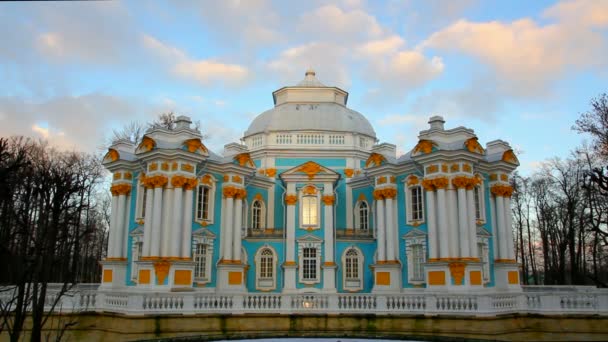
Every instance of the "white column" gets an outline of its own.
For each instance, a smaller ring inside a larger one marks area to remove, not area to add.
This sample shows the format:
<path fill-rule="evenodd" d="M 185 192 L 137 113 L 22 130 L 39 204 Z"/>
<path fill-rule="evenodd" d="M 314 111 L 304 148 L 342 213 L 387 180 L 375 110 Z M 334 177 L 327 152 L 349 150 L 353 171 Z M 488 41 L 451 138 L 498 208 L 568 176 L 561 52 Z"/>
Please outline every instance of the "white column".
<path fill-rule="evenodd" d="M 152 215 L 153 213 L 152 232 L 150 256 L 155 257 L 160 257 L 161 230 L 162 218 L 162 211 L 163 189 L 162 187 L 156 187 L 154 190 L 154 199 L 153 208 Z"/>
<path fill-rule="evenodd" d="M 459 257 L 469 257 L 470 251 L 470 247 L 469 242 L 473 243 L 473 241 L 469 241 L 469 221 L 467 195 L 467 190 L 463 187 L 458 188 L 458 214 L 460 249 Z"/>
<path fill-rule="evenodd" d="M 469 250 L 470 252 L 468 253 L 470 257 L 474 258 L 481 257 L 478 255 L 477 242 L 477 236 L 476 213 L 474 195 L 474 189 L 468 189 L 466 193 L 467 202 L 468 220 L 468 228 Z"/>
<path fill-rule="evenodd" d="M 512 223 L 511 200 L 509 196 L 505 196 L 503 201 L 504 203 L 505 230 L 506 246 L 506 255 L 508 259 L 515 260 L 514 242 L 513 237 Z"/>
<path fill-rule="evenodd" d="M 499 246 L 498 242 L 499 238 L 499 234 L 497 228 L 497 217 L 496 210 L 495 199 L 491 193 L 490 195 L 490 210 L 491 218 L 492 242 L 492 247 L 494 259 L 499 259 Z"/>
<path fill-rule="evenodd" d="M 426 190 L 427 206 L 427 224 L 428 230 L 429 252 L 429 259 L 438 259 L 438 240 L 436 216 L 435 199 L 435 192 L 432 190 Z"/>
<path fill-rule="evenodd" d="M 497 217 L 498 243 L 499 248 L 498 259 L 507 259 L 509 254 L 506 254 L 507 245 L 506 244 L 505 220 L 504 209 L 504 201 L 502 196 L 495 196 L 496 205 L 495 205 Z"/>
<path fill-rule="evenodd" d="M 161 232 L 161 256 L 166 257 L 170 256 L 169 254 L 171 239 L 171 234 L 172 226 L 171 228 L 173 213 L 173 196 L 174 188 L 165 188 L 164 192 L 162 206 L 163 204 L 162 210 L 163 214 Z"/>
<path fill-rule="evenodd" d="M 275 191 L 276 185 L 273 184 L 273 185 L 268 188 L 267 193 L 268 198 L 267 209 L 267 228 L 276 228 L 275 223 Z"/>
<path fill-rule="evenodd" d="M 231 260 L 232 256 L 233 227 L 234 209 L 234 197 L 226 197 L 225 219 L 225 223 L 224 230 L 225 230 L 224 253 L 223 259 L 226 261 Z"/>
<path fill-rule="evenodd" d="M 122 249 L 123 243 L 122 239 L 124 223 L 125 221 L 126 197 L 123 193 L 118 196 L 117 210 L 116 223 L 115 221 L 116 227 L 115 234 L 113 237 L 113 253 L 112 257 L 118 258 L 122 257 Z"/>
<path fill-rule="evenodd" d="M 394 225 L 393 202 L 393 198 L 388 197 L 384 200 L 385 210 L 385 223 L 386 231 L 385 235 L 386 255 L 386 260 L 393 261 L 395 260 L 394 240 L 393 242 L 394 237 L 394 229 L 395 229 Z"/>
<path fill-rule="evenodd" d="M 458 235 L 459 227 L 459 223 L 457 208 L 457 199 L 456 192 L 453 188 L 446 191 L 447 202 L 448 223 L 447 230 L 448 228 L 449 249 L 449 253 L 450 257 L 460 257 L 459 250 L 459 240 Z"/>
<path fill-rule="evenodd" d="M 145 189 L 146 193 L 146 199 L 145 214 L 146 216 L 144 220 L 144 238 L 142 256 L 150 256 L 151 245 L 152 235 L 153 213 L 152 215 L 153 207 L 154 189 L 150 187 Z"/>
<path fill-rule="evenodd" d="M 117 226 L 118 208 L 118 195 L 112 195 L 111 210 L 110 224 L 109 231 L 108 241 L 107 258 L 111 258 L 115 257 L 115 247 L 114 249 L 115 244 L 114 240 L 115 240 L 117 234 Z"/>
<path fill-rule="evenodd" d="M 130 191 L 126 196 L 125 200 L 125 204 L 124 223 L 122 227 L 120 236 L 121 248 L 121 253 L 120 257 L 127 259 L 127 252 L 129 247 L 128 234 L 130 219 L 131 200 Z"/>
<path fill-rule="evenodd" d="M 181 234 L 183 233 L 182 224 L 182 210 L 183 190 L 181 186 L 179 186 L 174 188 L 173 193 L 173 210 L 172 223 L 170 227 L 171 237 L 169 256 L 174 257 L 181 257 L 180 248 L 182 243 L 182 239 Z"/>
<path fill-rule="evenodd" d="M 354 228 L 353 217 L 354 219 L 353 210 L 353 206 L 352 189 L 350 185 L 346 184 L 345 183 L 346 195 L 346 228 Z"/>
<path fill-rule="evenodd" d="M 437 194 L 437 203 L 438 229 L 439 247 L 439 258 L 448 258 L 449 256 L 448 231 L 447 233 L 447 207 L 446 192 L 444 188 L 440 188 L 436 190 Z"/>
<path fill-rule="evenodd" d="M 192 246 L 191 237 L 192 233 L 193 203 L 193 189 L 189 187 L 186 187 L 186 191 L 184 193 L 183 223 L 182 233 L 181 252 L 181 258 L 191 258 L 191 252 Z"/>
<path fill-rule="evenodd" d="M 286 244 L 285 248 L 286 252 L 286 262 L 295 262 L 295 205 L 290 205 L 286 204 Z M 287 195 L 295 195 L 295 184 L 289 183 L 287 186 Z"/>
<path fill-rule="evenodd" d="M 241 248 L 242 240 L 241 242 L 242 237 L 241 233 L 242 219 L 242 213 L 243 199 L 239 196 L 235 198 L 234 221 L 233 228 L 234 226 L 233 233 L 233 253 L 232 260 L 236 260 L 241 261 Z"/>
<path fill-rule="evenodd" d="M 376 212 L 377 220 L 376 218 L 377 225 L 376 230 L 377 228 L 377 260 L 378 262 L 386 260 L 386 253 L 385 244 L 386 240 L 384 216 L 384 199 L 380 197 L 380 198 L 376 199 L 377 208 Z"/>
<path fill-rule="evenodd" d="M 325 245 L 324 252 L 325 262 L 334 262 L 334 237 L 333 204 L 324 204 L 324 221 L 325 225 L 324 230 L 324 239 Z M 323 196 L 333 196 L 333 188 L 331 183 L 326 183 L 324 186 Z"/>

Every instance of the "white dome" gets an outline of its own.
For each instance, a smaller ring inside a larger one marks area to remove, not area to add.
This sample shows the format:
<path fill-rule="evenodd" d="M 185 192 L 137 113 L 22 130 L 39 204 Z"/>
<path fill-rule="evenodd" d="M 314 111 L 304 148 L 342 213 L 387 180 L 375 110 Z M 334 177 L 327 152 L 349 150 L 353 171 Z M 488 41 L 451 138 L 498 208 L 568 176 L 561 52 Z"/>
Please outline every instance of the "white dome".
<path fill-rule="evenodd" d="M 375 139 L 376 135 L 374 130 L 369 121 L 360 113 L 346 107 L 348 93 L 341 89 L 324 85 L 317 79 L 314 70 L 307 70 L 304 80 L 292 87 L 285 87 L 273 92 L 275 107 L 257 116 L 252 122 L 244 134 L 245 137 L 261 133 L 284 131 L 321 131 L 355 133 L 366 135 Z"/>
<path fill-rule="evenodd" d="M 375 138 L 376 136 L 374 129 L 369 122 L 362 114 L 337 103 L 308 103 L 304 104 L 288 103 L 283 103 L 257 116 L 252 122 L 244 135 L 245 137 L 260 133 L 278 131 L 324 131 L 353 132 L 369 136 Z"/>

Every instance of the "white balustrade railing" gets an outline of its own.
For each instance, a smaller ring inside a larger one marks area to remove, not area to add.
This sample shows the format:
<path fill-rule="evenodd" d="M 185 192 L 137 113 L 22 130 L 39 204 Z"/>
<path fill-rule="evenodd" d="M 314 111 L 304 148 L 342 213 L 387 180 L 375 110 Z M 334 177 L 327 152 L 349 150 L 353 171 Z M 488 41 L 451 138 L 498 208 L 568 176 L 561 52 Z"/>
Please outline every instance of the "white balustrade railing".
<path fill-rule="evenodd" d="M 205 313 L 227 313 L 238 314 L 263 312 L 285 314 L 329 313 L 334 314 L 412 314 L 486 316 L 508 313 L 565 314 L 587 314 L 608 315 L 608 290 L 585 287 L 571 287 L 566 290 L 549 287 L 545 291 L 540 287 L 523 287 L 523 292 L 500 292 L 487 289 L 479 293 L 457 293 L 431 292 L 427 290 L 405 290 L 401 293 L 389 294 L 351 294 L 339 293 L 331 294 L 321 293 L 299 294 L 260 293 L 220 294 L 209 292 L 196 291 L 184 292 L 159 292 L 124 288 L 120 291 L 109 289 L 97 289 L 96 286 L 78 285 L 60 297 L 54 310 L 60 312 L 104 311 L 128 314 L 151 314 L 174 313 L 188 314 Z M 48 311 L 57 298 L 60 288 L 56 286 L 49 286 L 45 306 Z M 13 290 L 9 287 L 1 287 L 0 292 L 0 301 L 4 305 L 11 302 Z"/>

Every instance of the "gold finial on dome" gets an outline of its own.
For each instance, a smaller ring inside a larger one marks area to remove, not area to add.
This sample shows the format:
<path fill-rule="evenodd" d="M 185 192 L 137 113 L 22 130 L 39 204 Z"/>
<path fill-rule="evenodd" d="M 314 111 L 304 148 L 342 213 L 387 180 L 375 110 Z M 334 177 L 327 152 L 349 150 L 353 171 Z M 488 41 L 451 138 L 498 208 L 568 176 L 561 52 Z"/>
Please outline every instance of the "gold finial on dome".
<path fill-rule="evenodd" d="M 316 76 L 316 74 L 314 70 L 313 71 L 312 67 L 310 67 L 306 70 L 305 75 L 306 76 L 310 76 L 308 75 Z"/>

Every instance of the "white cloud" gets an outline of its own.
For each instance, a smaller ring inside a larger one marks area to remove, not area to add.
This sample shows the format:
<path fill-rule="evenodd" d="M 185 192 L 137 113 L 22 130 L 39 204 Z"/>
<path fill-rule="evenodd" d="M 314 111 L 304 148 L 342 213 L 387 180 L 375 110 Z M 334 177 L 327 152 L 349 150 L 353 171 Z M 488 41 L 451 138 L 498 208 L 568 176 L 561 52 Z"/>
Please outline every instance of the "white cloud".
<path fill-rule="evenodd" d="M 431 35 L 420 47 L 425 48 L 429 47 L 466 53 L 475 57 L 491 67 L 499 80 L 503 81 L 499 87 L 508 94 L 526 97 L 545 93 L 551 83 L 573 69 L 583 69 L 600 64 L 606 65 L 605 55 L 607 51 L 606 38 L 596 29 L 608 25 L 608 2 L 597 1 L 592 5 L 580 1 L 556 4 L 545 12 L 545 16 L 558 19 L 556 22 L 542 25 L 529 18 L 518 19 L 511 22 L 492 21 L 488 22 L 473 22 L 462 19 Z"/>
<path fill-rule="evenodd" d="M 49 135 L 49 130 L 50 129 L 41 127 L 36 124 L 35 123 L 32 127 L 32 131 L 40 135 L 42 138 L 47 139 L 48 139 Z"/>
<path fill-rule="evenodd" d="M 354 9 L 349 11 L 345 11 L 334 5 L 325 5 L 302 15 L 299 20 L 298 26 L 298 31 L 311 34 L 317 37 L 322 37 L 326 40 L 341 43 L 356 41 L 375 38 L 382 36 L 385 32 L 384 28 L 379 24 L 375 17 L 360 9 Z"/>

